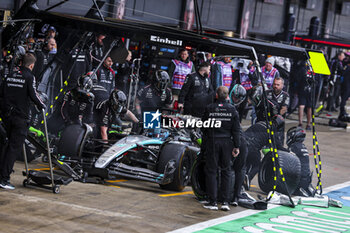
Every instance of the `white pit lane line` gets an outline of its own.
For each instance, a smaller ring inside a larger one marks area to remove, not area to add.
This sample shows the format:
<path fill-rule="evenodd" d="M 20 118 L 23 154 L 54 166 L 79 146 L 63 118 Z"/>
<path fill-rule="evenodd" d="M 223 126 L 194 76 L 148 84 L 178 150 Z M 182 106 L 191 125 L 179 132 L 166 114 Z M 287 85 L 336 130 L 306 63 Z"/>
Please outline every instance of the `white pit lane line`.
<path fill-rule="evenodd" d="M 265 210 L 253 210 L 249 209 L 251 210 L 247 210 L 233 214 L 218 218 L 199 223 L 179 229 L 169 232 L 167 233 L 186 233 L 198 231 L 226 222 L 249 216 L 260 212 L 267 211 Z M 350 181 L 348 181 L 343 183 L 331 186 L 323 189 L 323 194 L 349 186 L 350 186 Z M 276 205 L 268 204 L 268 206 L 267 210 L 275 208 L 280 206 L 282 205 Z"/>
<path fill-rule="evenodd" d="M 0 192 L 0 196 L 7 196 L 11 195 L 25 202 L 31 202 L 46 203 L 50 205 L 55 204 L 68 207 L 70 209 L 79 211 L 90 214 L 102 215 L 107 217 L 128 218 L 137 219 L 141 219 L 141 217 L 115 212 L 88 207 L 83 206 L 75 204 L 58 201 L 44 198 L 40 197 L 36 197 L 27 195 L 20 194 L 8 192 Z"/>

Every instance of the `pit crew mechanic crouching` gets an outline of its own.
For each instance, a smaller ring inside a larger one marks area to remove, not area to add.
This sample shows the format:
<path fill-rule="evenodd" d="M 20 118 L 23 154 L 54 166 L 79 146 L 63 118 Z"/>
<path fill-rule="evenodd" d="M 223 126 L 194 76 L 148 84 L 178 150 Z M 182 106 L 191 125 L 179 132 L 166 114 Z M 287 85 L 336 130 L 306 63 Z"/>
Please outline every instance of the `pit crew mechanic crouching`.
<path fill-rule="evenodd" d="M 87 75 L 79 77 L 77 85 L 75 88 L 65 94 L 63 103 L 61 109 L 61 114 L 66 126 L 72 124 L 80 124 L 84 123 L 88 124 L 92 124 L 93 120 L 93 113 L 94 95 L 90 91 L 92 87 L 92 79 Z"/>
<path fill-rule="evenodd" d="M 167 87 L 170 80 L 169 76 L 167 72 L 161 70 L 157 70 L 154 74 L 151 84 L 144 87 L 137 93 L 136 104 L 136 109 L 138 114 L 143 116 L 144 111 L 155 111 L 159 110 L 164 107 L 170 108 L 173 100 L 171 90 Z"/>
<path fill-rule="evenodd" d="M 205 204 L 203 208 L 214 210 L 218 210 L 217 201 L 217 175 L 219 165 L 221 170 L 221 187 L 220 187 L 223 200 L 221 209 L 226 211 L 230 209 L 228 204 L 230 188 L 231 164 L 232 157 L 237 157 L 239 153 L 240 141 L 240 126 L 238 114 L 234 106 L 226 101 L 228 94 L 228 88 L 224 86 L 220 86 L 217 90 L 216 94 L 217 98 L 217 102 L 211 104 L 206 108 L 202 120 L 205 121 L 210 118 L 213 120 L 221 121 L 221 128 L 203 128 L 203 133 L 204 155 L 206 158 L 205 168 L 206 180 L 206 188 L 209 199 L 209 203 Z"/>
<path fill-rule="evenodd" d="M 96 104 L 95 109 L 97 110 L 95 114 L 95 121 L 98 133 L 98 137 L 104 140 L 108 140 L 107 130 L 116 120 L 116 119 L 125 115 L 127 117 L 134 123 L 138 123 L 139 121 L 133 113 L 126 108 L 126 104 L 127 100 L 126 95 L 122 91 L 118 90 L 113 90 L 110 95 L 109 99 Z"/>
<path fill-rule="evenodd" d="M 250 187 L 250 182 L 255 176 L 259 172 L 261 165 L 261 157 L 260 150 L 265 146 L 269 146 L 269 135 L 267 129 L 266 121 L 263 119 L 257 122 L 247 129 L 244 133 L 249 148 L 248 153 L 246 165 L 247 174 L 245 178 L 245 187 L 248 191 Z M 263 96 L 263 90 L 262 86 L 256 86 L 251 94 L 250 98 L 253 104 L 258 111 L 257 112 L 258 120 L 260 115 L 264 116 L 266 109 L 272 117 L 272 123 L 271 127 L 274 132 L 278 132 L 282 126 L 284 128 L 284 118 L 277 114 L 278 110 L 276 107 L 276 102 L 269 100 L 267 106 L 264 105 Z M 282 150 L 284 149 L 281 140 L 276 140 L 276 145 L 277 149 Z"/>
<path fill-rule="evenodd" d="M 39 109 L 45 109 L 45 106 L 39 97 L 35 89 L 36 85 L 35 82 L 35 78 L 32 72 L 36 59 L 34 55 L 28 53 L 23 56 L 22 63 L 20 70 L 7 77 L 2 84 L 0 91 L 2 116 L 9 140 L 7 149 L 2 155 L 0 159 L 0 174 L 1 176 L 0 187 L 6 189 L 16 189 L 10 182 L 10 174 L 12 173 L 15 160 L 21 152 L 23 147 L 22 146 L 27 136 L 29 126 L 28 123 L 28 116 L 31 99 Z"/>
<path fill-rule="evenodd" d="M 291 127 L 287 132 L 287 138 L 286 143 L 289 150 L 296 154 L 300 161 L 301 165 L 301 178 L 298 187 L 294 193 L 294 195 L 303 196 L 314 196 L 315 189 L 313 187 L 311 183 L 312 181 L 312 174 L 310 170 L 309 161 L 309 154 L 307 149 L 303 142 L 304 142 L 306 134 L 304 130 L 300 127 Z"/>
<path fill-rule="evenodd" d="M 212 103 L 214 98 L 214 91 L 209 77 L 211 64 L 208 62 L 204 62 L 199 65 L 198 72 L 187 75 L 183 86 L 180 92 L 178 103 L 178 109 L 184 108 L 184 113 L 197 117 L 202 117 L 204 113 L 206 106 Z"/>

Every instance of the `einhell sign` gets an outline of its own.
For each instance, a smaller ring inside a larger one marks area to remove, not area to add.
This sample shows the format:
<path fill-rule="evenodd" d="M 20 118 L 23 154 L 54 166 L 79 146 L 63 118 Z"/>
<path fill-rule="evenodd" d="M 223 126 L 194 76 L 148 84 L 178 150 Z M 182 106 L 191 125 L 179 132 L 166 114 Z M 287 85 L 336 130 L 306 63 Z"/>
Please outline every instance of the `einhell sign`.
<path fill-rule="evenodd" d="M 168 38 L 162 38 L 158 36 L 151 35 L 150 40 L 155 42 L 167 44 L 172 45 L 178 46 L 182 46 L 183 41 L 181 40 L 171 40 Z"/>

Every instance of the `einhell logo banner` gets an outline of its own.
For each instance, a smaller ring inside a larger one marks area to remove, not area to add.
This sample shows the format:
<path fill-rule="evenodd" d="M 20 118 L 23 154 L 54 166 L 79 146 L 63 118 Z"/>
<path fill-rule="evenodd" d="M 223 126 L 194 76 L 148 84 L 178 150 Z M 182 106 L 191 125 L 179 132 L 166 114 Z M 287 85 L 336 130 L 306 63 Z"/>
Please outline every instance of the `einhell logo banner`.
<path fill-rule="evenodd" d="M 183 41 L 181 40 L 171 40 L 168 38 L 162 38 L 158 36 L 151 35 L 150 40 L 155 42 L 167 44 L 172 45 L 178 46 L 182 46 Z"/>

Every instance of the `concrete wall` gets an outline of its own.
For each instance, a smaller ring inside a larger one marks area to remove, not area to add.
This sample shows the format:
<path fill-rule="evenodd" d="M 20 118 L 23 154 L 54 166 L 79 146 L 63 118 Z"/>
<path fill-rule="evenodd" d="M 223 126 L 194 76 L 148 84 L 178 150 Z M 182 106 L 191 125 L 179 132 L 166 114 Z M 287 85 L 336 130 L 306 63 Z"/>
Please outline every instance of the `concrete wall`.
<path fill-rule="evenodd" d="M 88 0 L 72 0 L 74 1 L 69 1 L 55 8 L 54 9 L 53 11 L 67 14 L 78 15 L 85 15 L 87 11 L 91 8 L 92 4 L 92 1 Z M 40 9 L 45 9 L 58 3 L 62 1 L 60 0 L 38 0 L 37 5 Z"/>
<path fill-rule="evenodd" d="M 133 19 L 169 24 L 178 25 L 180 20 L 181 15 L 182 1 L 178 0 L 177 1 L 173 0 L 172 1 L 166 0 L 127 0 L 126 4 L 125 19 Z M 203 28 L 212 28 L 222 30 L 236 30 L 239 10 L 239 0 L 198 0 Z M 147 13 L 142 13 L 143 11 Z"/>
<path fill-rule="evenodd" d="M 240 0 L 199 0 L 199 5 L 201 16 L 203 27 L 211 28 L 228 31 L 235 31 L 237 28 L 237 24 L 239 12 L 239 6 Z"/>
<path fill-rule="evenodd" d="M 181 1 L 177 0 L 170 0 L 172 1 L 166 0 L 126 0 L 125 17 L 123 18 L 129 19 L 144 20 L 142 21 L 155 22 L 165 24 L 169 24 L 178 25 L 180 17 L 181 11 Z"/>
<path fill-rule="evenodd" d="M 304 33 L 308 33 L 311 18 L 315 16 L 318 17 L 321 21 L 322 15 L 323 5 L 324 1 L 323 0 L 319 0 L 314 6 L 316 8 L 312 9 L 308 9 L 304 7 L 297 4 L 292 4 L 292 8 L 293 8 L 296 19 L 295 30 L 299 33 L 297 34 Z M 319 31 L 320 33 L 320 27 L 319 29 L 318 33 Z"/>
<path fill-rule="evenodd" d="M 252 13 L 250 19 L 250 26 L 249 33 L 269 35 L 273 35 L 278 32 L 282 31 L 282 28 L 284 20 L 284 3 L 283 5 L 267 3 L 257 0 L 255 0 L 252 6 Z"/>
<path fill-rule="evenodd" d="M 265 3 L 260 0 L 254 0 L 253 7 L 253 14 L 250 18 L 250 25 L 249 33 L 254 35 L 273 35 L 278 32 L 282 32 L 285 14 L 286 4 L 287 0 L 284 0 L 284 5 Z M 320 24 L 318 32 L 320 35 L 322 24 L 322 18 L 326 0 L 306 0 L 302 1 L 296 0 L 291 0 L 289 12 L 295 14 L 295 23 L 294 28 L 298 36 L 299 35 L 307 35 L 309 28 L 311 18 L 315 16 L 320 19 Z M 329 6 L 327 12 L 325 31 L 334 36 L 346 38 L 350 38 L 350 15 L 340 15 L 340 7 L 343 1 L 329 0 Z"/>
<path fill-rule="evenodd" d="M 350 39 L 350 17 L 337 14 L 336 14 L 334 26 L 333 30 L 330 32 L 340 37 Z"/>
<path fill-rule="evenodd" d="M 14 0 L 1 0 L 0 3 L 0 9 L 2 10 L 6 10 L 13 9 L 14 7 Z"/>

